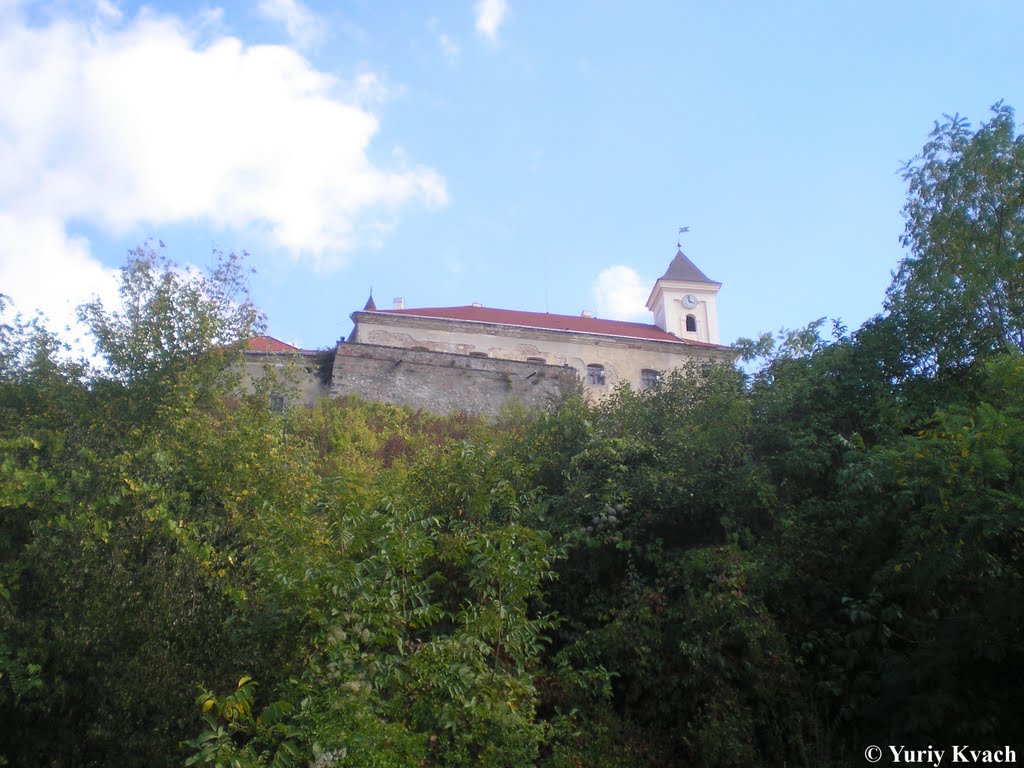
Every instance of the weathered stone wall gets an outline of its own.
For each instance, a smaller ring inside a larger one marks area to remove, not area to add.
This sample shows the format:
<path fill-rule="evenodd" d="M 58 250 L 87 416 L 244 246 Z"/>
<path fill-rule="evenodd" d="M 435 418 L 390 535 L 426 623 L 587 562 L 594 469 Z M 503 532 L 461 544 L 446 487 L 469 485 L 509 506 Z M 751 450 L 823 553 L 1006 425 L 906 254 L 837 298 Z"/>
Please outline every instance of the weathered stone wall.
<path fill-rule="evenodd" d="M 268 395 L 282 397 L 284 406 L 302 405 L 309 406 L 328 395 L 328 387 L 321 382 L 318 369 L 320 352 L 299 351 L 294 353 L 284 352 L 271 353 L 257 352 L 247 352 L 245 356 L 245 375 L 243 381 L 243 392 L 252 393 L 259 387 L 265 390 Z"/>
<path fill-rule="evenodd" d="M 543 358 L 548 365 L 573 368 L 581 379 L 586 381 L 588 364 L 598 364 L 604 367 L 605 381 L 603 385 L 584 384 L 584 392 L 593 402 L 607 396 L 620 384 L 626 382 L 635 390 L 643 389 L 642 370 L 665 371 L 695 363 L 736 360 L 737 353 L 727 348 L 663 341 L 494 324 L 394 314 L 356 312 L 353 316 L 357 322 L 357 342 L 368 344 L 409 349 L 417 347 L 431 351 L 465 355 L 476 352 L 496 360 L 523 361 L 531 357 Z"/>
<path fill-rule="evenodd" d="M 413 350 L 359 343 L 341 343 L 337 349 L 330 392 L 332 396 L 356 395 L 364 399 L 414 407 L 437 413 L 461 411 L 471 414 L 494 416 L 508 401 L 518 401 L 529 407 L 546 407 L 555 403 L 565 389 L 579 387 L 576 371 L 572 368 L 535 363 L 475 357 L 451 353 Z"/>

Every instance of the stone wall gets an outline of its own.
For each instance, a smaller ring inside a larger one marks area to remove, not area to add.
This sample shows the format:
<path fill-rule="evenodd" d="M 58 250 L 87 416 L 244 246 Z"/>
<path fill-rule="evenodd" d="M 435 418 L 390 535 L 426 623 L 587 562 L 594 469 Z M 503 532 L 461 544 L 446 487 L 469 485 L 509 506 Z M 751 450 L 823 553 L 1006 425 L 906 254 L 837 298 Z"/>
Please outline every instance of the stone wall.
<path fill-rule="evenodd" d="M 319 378 L 320 352 L 299 351 L 295 352 L 246 352 L 245 357 L 245 374 L 242 389 L 249 394 L 259 388 L 272 397 L 284 398 L 280 401 L 283 406 L 303 405 L 310 406 L 329 394 L 329 389 Z"/>
<path fill-rule="evenodd" d="M 665 371 L 698 363 L 720 361 L 734 362 L 737 356 L 735 351 L 724 347 L 566 331 L 384 313 L 358 312 L 352 315 L 357 323 L 357 342 L 377 346 L 412 349 L 417 348 L 462 356 L 478 353 L 495 360 L 524 361 L 531 357 L 542 358 L 549 366 L 573 368 L 582 381 L 586 381 L 588 365 L 597 364 L 603 366 L 605 377 L 604 385 L 584 384 L 584 392 L 592 402 L 610 395 L 619 384 L 628 382 L 635 391 L 643 388 L 643 370 Z"/>
<path fill-rule="evenodd" d="M 341 343 L 337 349 L 330 392 L 331 396 L 355 395 L 368 400 L 404 405 L 437 413 L 460 411 L 475 415 L 495 416 L 506 402 L 518 401 L 529 407 L 547 407 L 557 402 L 564 390 L 579 387 L 576 371 L 569 367 L 477 357 L 443 352 L 422 351 L 360 343 Z"/>

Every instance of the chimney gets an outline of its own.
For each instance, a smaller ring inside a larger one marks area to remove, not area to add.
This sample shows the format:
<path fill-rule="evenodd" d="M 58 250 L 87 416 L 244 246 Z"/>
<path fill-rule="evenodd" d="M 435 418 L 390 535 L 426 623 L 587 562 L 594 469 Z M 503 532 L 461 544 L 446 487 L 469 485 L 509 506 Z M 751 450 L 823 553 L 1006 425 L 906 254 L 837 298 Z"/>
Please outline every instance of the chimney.
<path fill-rule="evenodd" d="M 584 309 L 581 313 L 581 318 L 587 319 L 591 319 L 592 317 L 592 312 L 588 309 Z"/>
<path fill-rule="evenodd" d="M 393 298 L 393 309 L 397 310 L 401 310 L 405 309 L 405 303 L 404 298 L 400 297 Z"/>

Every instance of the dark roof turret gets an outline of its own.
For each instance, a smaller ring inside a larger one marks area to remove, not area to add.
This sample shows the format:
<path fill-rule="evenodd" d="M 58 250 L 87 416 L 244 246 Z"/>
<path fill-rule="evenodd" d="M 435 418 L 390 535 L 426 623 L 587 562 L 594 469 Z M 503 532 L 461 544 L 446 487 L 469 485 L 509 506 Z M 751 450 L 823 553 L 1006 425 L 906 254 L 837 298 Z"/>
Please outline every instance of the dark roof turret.
<path fill-rule="evenodd" d="M 667 270 L 660 279 L 676 281 L 714 283 L 711 279 L 706 276 L 681 250 L 678 250 Z"/>

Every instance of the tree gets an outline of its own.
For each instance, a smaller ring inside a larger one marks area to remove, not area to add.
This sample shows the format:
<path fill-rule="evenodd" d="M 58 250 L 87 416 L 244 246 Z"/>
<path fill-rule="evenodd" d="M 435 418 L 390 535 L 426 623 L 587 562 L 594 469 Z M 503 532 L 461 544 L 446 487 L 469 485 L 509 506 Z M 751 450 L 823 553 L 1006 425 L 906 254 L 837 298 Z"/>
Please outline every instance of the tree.
<path fill-rule="evenodd" d="M 906 222 L 902 243 L 911 251 L 902 261 L 887 295 L 886 308 L 905 342 L 903 357 L 910 372 L 933 376 L 954 371 L 1010 346 L 1024 350 L 1024 264 L 1024 137 L 1016 133 L 1013 110 L 999 102 L 993 108 L 993 118 L 973 132 L 967 120 L 957 115 L 936 124 L 921 154 L 906 164 L 903 177 L 909 184 L 909 196 L 903 212 Z"/>
<path fill-rule="evenodd" d="M 214 252 L 218 263 L 208 276 L 175 264 L 146 245 L 132 250 L 121 272 L 121 311 L 110 311 L 97 299 L 79 308 L 79 317 L 90 328 L 111 377 L 128 384 L 136 384 L 209 361 L 215 369 L 223 363 L 222 353 L 240 345 L 262 330 L 264 317 L 249 298 L 242 256 Z"/>
<path fill-rule="evenodd" d="M 145 247 L 133 251 L 122 273 L 123 310 L 109 311 L 97 301 L 80 310 L 108 364 L 98 373 L 65 361 L 66 345 L 33 322 L 0 322 L 0 716 L 7 725 L 0 736 L 0 764 L 73 765 L 162 765 L 172 763 L 181 737 L 189 732 L 193 685 L 198 679 L 219 687 L 237 676 L 231 668 L 247 642 L 228 631 L 242 578 L 235 575 L 241 533 L 231 516 L 254 474 L 261 477 L 260 492 L 276 485 L 255 464 L 265 443 L 256 412 L 237 417 L 237 429 L 227 428 L 227 351 L 239 349 L 259 315 L 246 298 L 240 259 L 225 256 L 208 278 L 184 271 Z"/>

